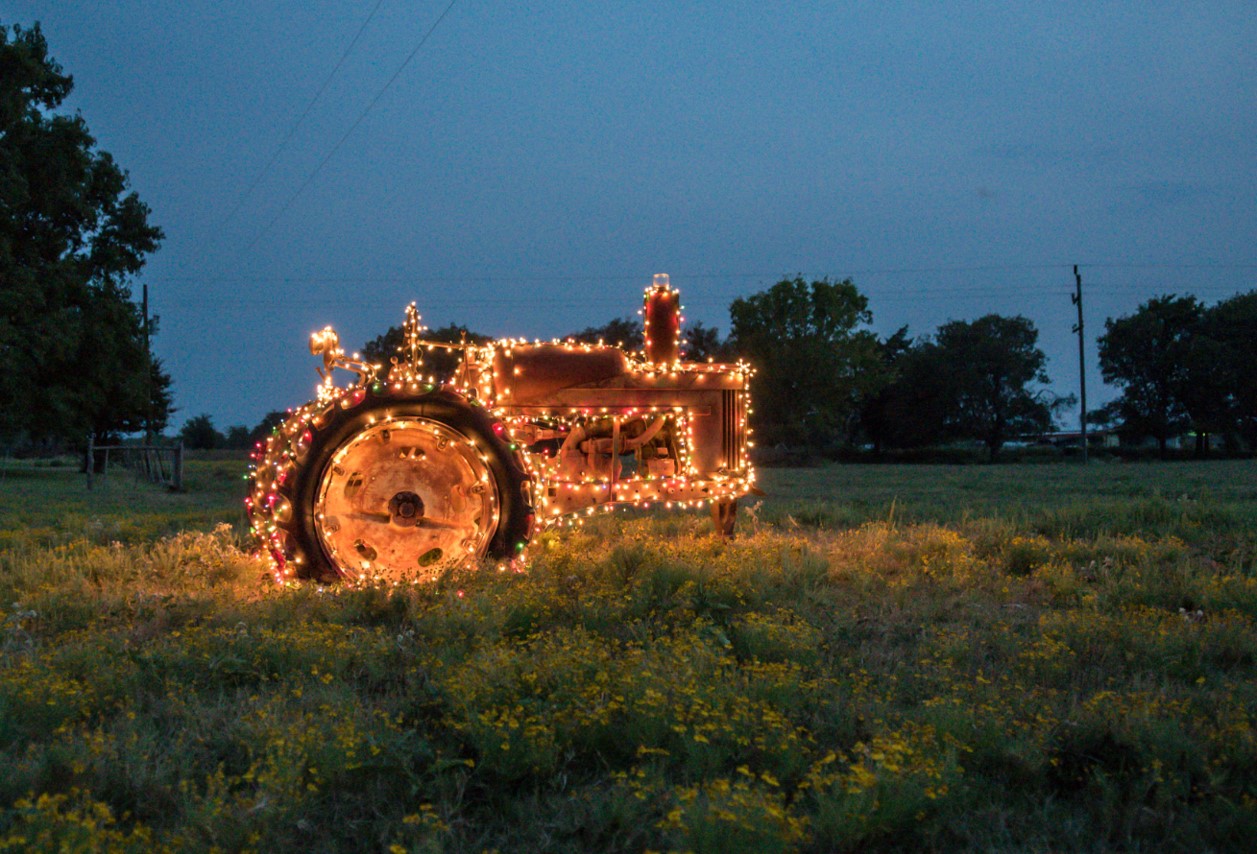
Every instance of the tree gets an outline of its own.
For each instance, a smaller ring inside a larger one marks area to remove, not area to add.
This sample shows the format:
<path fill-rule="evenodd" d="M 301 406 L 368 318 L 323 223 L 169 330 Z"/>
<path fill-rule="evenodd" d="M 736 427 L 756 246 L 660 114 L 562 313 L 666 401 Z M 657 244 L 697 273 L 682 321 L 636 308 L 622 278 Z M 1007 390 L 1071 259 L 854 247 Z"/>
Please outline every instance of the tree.
<path fill-rule="evenodd" d="M 963 435 L 954 414 L 957 395 L 951 380 L 949 356 L 935 343 L 928 339 L 919 339 L 895 362 L 895 375 L 887 390 L 886 417 L 886 445 L 896 448 L 920 448 L 939 445 Z"/>
<path fill-rule="evenodd" d="M 225 446 L 225 436 L 215 428 L 210 414 L 201 414 L 187 420 L 180 432 L 179 437 L 185 447 L 189 449 L 205 450 L 219 448 Z"/>
<path fill-rule="evenodd" d="M 566 337 L 578 342 L 593 344 L 601 343 L 622 348 L 628 351 L 640 351 L 644 345 L 643 327 L 641 321 L 628 318 L 618 318 L 596 327 L 589 327 Z"/>
<path fill-rule="evenodd" d="M 250 431 L 249 440 L 250 447 L 259 442 L 264 444 L 278 426 L 288 419 L 288 412 L 277 410 L 272 410 L 265 415 L 258 424 Z"/>
<path fill-rule="evenodd" d="M 1210 435 L 1217 434 L 1233 438 L 1236 425 L 1236 412 L 1231 394 L 1227 346 L 1209 333 L 1206 312 L 1202 305 L 1200 320 L 1195 331 L 1186 339 L 1182 356 L 1181 375 L 1175 394 L 1186 413 L 1189 427 L 1195 435 L 1195 452 L 1200 458 L 1208 455 Z"/>
<path fill-rule="evenodd" d="M 223 447 L 232 450 L 244 450 L 252 447 L 251 434 L 250 429 L 244 425 L 232 425 L 225 431 L 224 436 Z"/>
<path fill-rule="evenodd" d="M 866 299 L 850 280 L 831 283 L 827 278 L 807 283 L 802 277 L 780 281 L 766 291 L 733 301 L 730 310 L 732 325 L 730 349 L 749 360 L 758 371 L 752 382 L 757 426 L 763 442 L 821 446 L 850 439 L 860 398 L 876 390 L 885 380 L 879 369 L 878 341 L 872 332 L 857 328 L 872 321 Z"/>
<path fill-rule="evenodd" d="M 1116 413 L 1128 433 L 1155 438 L 1163 458 L 1170 438 L 1186 429 L 1191 422 L 1187 392 L 1193 380 L 1192 367 L 1200 362 L 1198 353 L 1193 359 L 1193 341 L 1200 331 L 1204 307 L 1194 298 L 1168 295 L 1146 301 L 1130 316 L 1106 320 L 1105 331 L 1099 338 L 1099 360 L 1104 380 L 1121 388 L 1121 396 L 1116 402 Z M 1198 411 L 1202 408 L 1199 399 L 1195 399 Z"/>
<path fill-rule="evenodd" d="M 600 326 L 590 327 L 563 337 L 577 342 L 615 346 L 630 352 L 643 350 L 644 344 L 643 323 L 639 320 L 628 318 L 616 318 Z M 719 360 L 725 356 L 725 344 L 721 340 L 717 329 L 705 326 L 699 321 L 682 328 L 682 353 L 684 358 L 691 361 Z"/>
<path fill-rule="evenodd" d="M 369 362 L 384 365 L 386 370 L 394 357 L 398 357 L 404 339 L 402 326 L 389 327 L 385 333 L 367 342 L 362 349 L 362 357 Z M 425 370 L 439 381 L 447 381 L 453 374 L 461 360 L 461 351 L 442 348 L 424 349 L 423 356 Z M 482 344 L 491 341 L 489 337 L 472 332 L 466 327 L 452 323 L 440 328 L 426 331 L 423 336 L 426 340 L 457 344 L 461 343 Z"/>
<path fill-rule="evenodd" d="M 0 356 L 5 368 L 0 374 L 0 436 L 79 440 L 90 430 L 100 442 L 114 433 L 164 427 L 170 414 L 170 378 L 144 346 L 144 319 L 130 298 L 130 282 L 164 235 L 148 222 L 149 210 L 127 186 L 127 176 L 108 153 L 97 150 L 83 117 L 54 114 L 71 90 L 74 82 L 48 54 L 47 44 L 38 25 L 28 29 L 0 26 L 0 289 Z"/>
<path fill-rule="evenodd" d="M 862 399 L 859 417 L 861 429 L 877 455 L 887 448 L 919 447 L 937 443 L 943 438 L 948 409 L 948 401 L 939 382 L 939 360 L 931 342 L 911 340 L 906 325 L 878 344 L 879 368 L 884 378 L 883 386 Z"/>
<path fill-rule="evenodd" d="M 940 372 L 936 380 L 951 396 L 949 422 L 955 434 L 981 439 L 987 448 L 990 460 L 995 461 L 1003 445 L 1013 436 L 1046 431 L 1052 427 L 1052 410 L 1071 400 L 1051 397 L 1047 391 L 1034 389 L 1031 385 L 1051 382 L 1044 369 L 1046 357 L 1037 346 L 1037 330 L 1031 321 L 1021 316 L 1007 317 L 991 314 L 971 322 L 952 321 L 939 328 L 935 340 L 935 355 Z"/>
<path fill-rule="evenodd" d="M 1202 319 L 1200 338 L 1208 342 L 1212 385 L 1217 398 L 1217 406 L 1225 411 L 1225 429 L 1238 431 L 1250 448 L 1257 447 L 1257 370 L 1253 369 L 1257 361 L 1257 290 L 1229 298 L 1208 309 Z"/>
<path fill-rule="evenodd" d="M 682 352 L 685 359 L 690 361 L 703 362 L 710 360 L 719 362 L 727 358 L 726 343 L 721 340 L 718 328 L 704 326 L 701 322 L 697 321 L 683 328 L 683 341 Z"/>

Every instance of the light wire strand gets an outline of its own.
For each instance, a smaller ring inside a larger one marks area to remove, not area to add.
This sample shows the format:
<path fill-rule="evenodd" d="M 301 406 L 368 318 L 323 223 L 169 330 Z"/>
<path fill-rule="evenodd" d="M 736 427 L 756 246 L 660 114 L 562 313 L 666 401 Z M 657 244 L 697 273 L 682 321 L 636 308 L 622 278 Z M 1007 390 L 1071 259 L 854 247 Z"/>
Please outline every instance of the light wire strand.
<path fill-rule="evenodd" d="M 358 42 L 363 33 L 382 5 L 384 0 L 377 1 L 340 58 L 274 152 L 222 222 L 220 227 L 227 226 L 243 206 L 245 202 L 267 175 L 323 94 Z"/>
<path fill-rule="evenodd" d="M 385 84 L 375 95 L 340 139 L 266 225 L 245 248 L 245 252 L 251 251 L 289 209 L 343 145 L 423 47 L 459 0 L 451 0 L 422 38 Z"/>

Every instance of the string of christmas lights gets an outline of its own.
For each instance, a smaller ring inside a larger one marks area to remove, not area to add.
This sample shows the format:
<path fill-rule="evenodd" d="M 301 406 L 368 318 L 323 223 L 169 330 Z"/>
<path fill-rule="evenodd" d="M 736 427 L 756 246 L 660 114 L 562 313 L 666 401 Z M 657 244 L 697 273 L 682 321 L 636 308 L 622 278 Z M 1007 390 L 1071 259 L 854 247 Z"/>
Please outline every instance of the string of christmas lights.
<path fill-rule="evenodd" d="M 730 532 L 737 499 L 756 489 L 750 455 L 749 365 L 683 362 L 679 293 L 661 273 L 644 292 L 644 351 L 634 354 L 599 343 L 505 339 L 483 345 L 430 342 L 415 304 L 407 306 L 401 344 L 388 369 L 345 354 L 331 326 L 311 335 L 310 350 L 323 359 L 315 400 L 295 409 L 253 452 L 247 506 L 253 536 L 277 581 L 285 584 L 300 578 L 350 582 L 421 583 L 451 568 L 491 563 L 502 571 L 525 569 L 527 546 L 537 530 L 580 523 L 594 513 L 620 507 L 713 508 L 713 517 Z M 443 381 L 424 371 L 423 354 L 437 347 L 462 349 L 463 357 L 453 376 Z M 342 388 L 331 380 L 334 368 L 351 370 L 355 380 Z"/>

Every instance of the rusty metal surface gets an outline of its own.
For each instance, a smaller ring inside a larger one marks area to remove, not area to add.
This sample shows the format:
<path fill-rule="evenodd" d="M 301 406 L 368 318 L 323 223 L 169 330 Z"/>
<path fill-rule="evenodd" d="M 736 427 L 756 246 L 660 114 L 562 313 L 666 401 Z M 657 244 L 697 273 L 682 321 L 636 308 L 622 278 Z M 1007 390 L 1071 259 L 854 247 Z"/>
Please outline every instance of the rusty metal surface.
<path fill-rule="evenodd" d="M 679 344 L 680 319 L 679 314 L 679 294 L 666 285 L 662 287 L 653 287 L 646 292 L 644 310 L 645 353 L 648 361 L 657 365 L 672 365 L 680 359 Z"/>
<path fill-rule="evenodd" d="M 624 352 L 611 347 L 593 348 L 578 345 L 534 344 L 500 349 L 494 356 L 493 365 L 495 395 L 504 403 L 524 403 L 566 387 L 593 383 L 622 375 L 629 369 Z"/>
<path fill-rule="evenodd" d="M 444 425 L 418 418 L 382 421 L 355 435 L 334 453 L 318 485 L 315 526 L 323 545 L 335 563 L 363 577 L 408 578 L 456 565 L 482 552 L 496 525 L 497 489 L 486 465 L 470 441 Z"/>

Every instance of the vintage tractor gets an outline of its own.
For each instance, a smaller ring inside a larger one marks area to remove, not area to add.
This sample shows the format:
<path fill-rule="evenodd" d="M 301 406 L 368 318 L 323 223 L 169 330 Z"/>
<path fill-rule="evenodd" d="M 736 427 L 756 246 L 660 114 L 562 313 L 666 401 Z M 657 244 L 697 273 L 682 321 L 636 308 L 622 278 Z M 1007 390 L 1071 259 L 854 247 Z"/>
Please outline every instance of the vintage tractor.
<path fill-rule="evenodd" d="M 659 274 L 646 291 L 643 310 L 644 352 L 631 354 L 606 344 L 504 340 L 483 344 L 428 341 L 414 304 L 407 308 L 402 345 L 388 368 L 346 356 L 330 326 L 311 336 L 311 351 L 324 359 L 317 399 L 295 410 L 255 452 L 247 507 L 254 534 L 278 579 L 313 579 L 323 582 L 378 580 L 405 582 L 428 580 L 451 568 L 488 561 L 500 568 L 520 568 L 528 542 L 539 529 L 618 505 L 689 507 L 709 504 L 720 535 L 732 535 L 738 498 L 755 489 L 748 453 L 749 366 L 681 361 L 679 293 Z M 423 356 L 437 347 L 461 351 L 459 365 L 445 381 L 424 374 Z M 331 382 L 333 368 L 349 369 L 357 379 L 345 388 Z"/>

